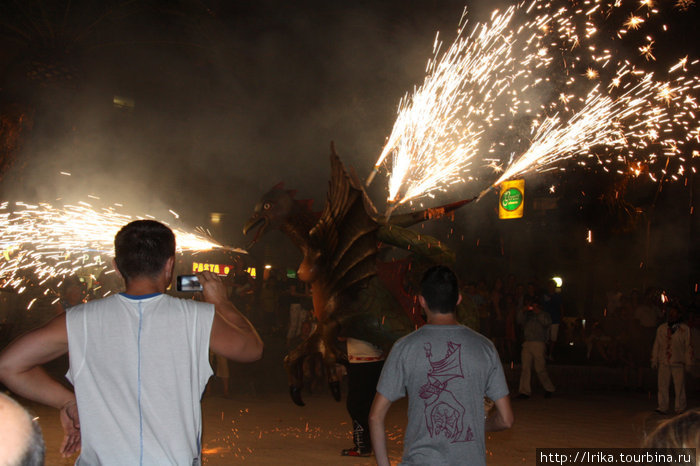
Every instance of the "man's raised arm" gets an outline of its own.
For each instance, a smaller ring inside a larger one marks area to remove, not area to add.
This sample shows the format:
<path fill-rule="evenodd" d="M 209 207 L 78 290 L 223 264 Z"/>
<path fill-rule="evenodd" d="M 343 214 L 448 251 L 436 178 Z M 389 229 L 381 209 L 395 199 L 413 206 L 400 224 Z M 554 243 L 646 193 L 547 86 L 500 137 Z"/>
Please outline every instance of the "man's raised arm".
<path fill-rule="evenodd" d="M 212 326 L 210 341 L 210 347 L 212 351 L 231 360 L 239 362 L 251 362 L 261 359 L 263 350 L 263 342 L 253 326 L 244 315 L 240 313 L 227 297 L 225 286 L 217 275 L 207 271 L 197 275 L 203 287 L 203 294 L 206 302 L 214 304 L 215 308 L 215 315 Z"/>

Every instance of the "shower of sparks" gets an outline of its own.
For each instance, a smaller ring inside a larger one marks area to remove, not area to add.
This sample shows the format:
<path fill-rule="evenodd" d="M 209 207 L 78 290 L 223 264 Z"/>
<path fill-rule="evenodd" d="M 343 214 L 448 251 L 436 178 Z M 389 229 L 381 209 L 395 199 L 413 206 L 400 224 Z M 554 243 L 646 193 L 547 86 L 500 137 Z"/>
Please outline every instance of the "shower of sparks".
<path fill-rule="evenodd" d="M 700 78 L 693 74 L 699 61 L 680 56 L 666 73 L 652 72 L 644 67 L 656 60 L 652 25 L 666 32 L 669 25 L 651 21 L 661 7 L 651 0 L 642 0 L 628 12 L 629 3 L 600 0 L 584 0 L 579 7 L 560 0 L 532 0 L 493 14 L 489 22 L 479 23 L 468 34 L 463 20 L 454 43 L 440 55 L 441 43 L 436 39 L 433 58 L 428 62 L 427 75 L 422 85 L 401 100 L 396 121 L 367 184 L 382 166 L 389 172 L 388 189 L 389 213 L 400 204 L 445 190 L 457 183 L 475 182 L 496 171 L 499 175 L 489 188 L 507 179 L 533 171 L 564 169 L 563 163 L 575 160 L 577 165 L 630 176 L 647 175 L 651 181 L 675 181 L 688 172 L 695 173 L 695 167 L 684 169 L 685 156 L 700 140 L 697 101 Z M 616 46 L 615 41 L 634 40 L 631 30 L 643 43 L 631 44 L 640 52 L 639 58 L 620 56 L 620 51 L 635 48 Z M 608 36 L 599 30 L 599 23 L 614 30 Z M 522 131 L 529 121 L 530 135 Z M 692 1 L 685 1 L 682 6 L 690 9 Z"/>
<path fill-rule="evenodd" d="M 536 127 L 529 149 L 505 170 L 493 185 L 498 185 L 503 181 L 522 174 L 530 170 L 538 170 L 557 162 L 581 155 L 591 155 L 591 148 L 603 146 L 622 151 L 627 147 L 643 149 L 650 140 L 655 140 L 659 132 L 664 132 L 669 123 L 676 123 L 674 114 L 657 107 L 650 107 L 650 101 L 655 101 L 667 104 L 671 102 L 674 95 L 683 91 L 678 87 L 672 87 L 667 83 L 654 82 L 652 74 L 646 74 L 641 81 L 616 100 L 600 94 L 597 87 L 587 97 L 584 107 L 564 122 L 556 115 L 546 119 Z M 674 147 L 674 141 L 666 141 L 668 151 Z"/>
<path fill-rule="evenodd" d="M 0 286 L 18 288 L 21 292 L 23 284 L 28 277 L 33 277 L 40 286 L 53 278 L 75 274 L 80 268 L 97 267 L 106 268 L 106 256 L 112 256 L 114 236 L 122 226 L 136 218 L 118 212 L 113 208 L 94 209 L 90 204 L 84 202 L 58 207 L 43 203 L 34 205 L 18 202 L 11 205 L 5 201 L 0 207 Z M 178 251 L 199 251 L 224 247 L 204 234 L 174 229 Z"/>
<path fill-rule="evenodd" d="M 508 92 L 515 82 L 525 81 L 535 63 L 547 63 L 546 50 L 535 49 L 533 40 L 527 41 L 511 25 L 516 8 L 512 6 L 503 13 L 495 11 L 489 24 L 479 24 L 466 36 L 464 23 L 458 32 L 457 38 L 444 54 L 439 54 L 442 43 L 436 39 L 434 49 L 435 57 L 428 62 L 427 76 L 422 86 L 410 97 L 404 97 L 400 103 L 398 118 L 376 165 L 377 168 L 391 155 L 393 169 L 389 181 L 389 200 L 401 203 L 461 180 L 453 175 L 455 170 L 463 174 L 468 168 L 477 151 L 484 129 L 507 116 L 496 112 L 496 104 L 503 100 L 510 100 L 512 112 L 518 109 L 517 96 Z M 521 41 L 523 47 L 534 49 L 524 61 L 517 64 L 513 49 Z M 527 24 L 527 30 L 540 31 L 546 24 L 545 20 L 539 19 Z M 446 171 L 440 167 L 449 167 Z"/>

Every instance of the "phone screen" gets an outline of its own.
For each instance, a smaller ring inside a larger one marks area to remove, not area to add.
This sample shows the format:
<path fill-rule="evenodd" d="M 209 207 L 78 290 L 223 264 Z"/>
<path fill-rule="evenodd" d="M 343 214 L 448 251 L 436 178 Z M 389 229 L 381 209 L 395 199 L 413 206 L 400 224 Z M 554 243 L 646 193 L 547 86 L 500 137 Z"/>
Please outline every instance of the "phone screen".
<path fill-rule="evenodd" d="M 181 275 L 177 277 L 177 291 L 186 292 L 193 292 L 202 291 L 202 287 L 196 275 Z"/>

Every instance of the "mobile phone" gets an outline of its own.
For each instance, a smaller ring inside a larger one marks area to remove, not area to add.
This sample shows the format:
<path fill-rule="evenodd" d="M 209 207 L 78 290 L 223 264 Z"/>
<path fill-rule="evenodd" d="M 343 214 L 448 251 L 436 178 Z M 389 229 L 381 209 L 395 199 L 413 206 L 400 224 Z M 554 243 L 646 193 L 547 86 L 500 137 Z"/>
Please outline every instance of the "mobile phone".
<path fill-rule="evenodd" d="M 203 290 L 201 283 L 196 275 L 178 275 L 177 278 L 177 291 L 182 292 L 197 292 Z"/>

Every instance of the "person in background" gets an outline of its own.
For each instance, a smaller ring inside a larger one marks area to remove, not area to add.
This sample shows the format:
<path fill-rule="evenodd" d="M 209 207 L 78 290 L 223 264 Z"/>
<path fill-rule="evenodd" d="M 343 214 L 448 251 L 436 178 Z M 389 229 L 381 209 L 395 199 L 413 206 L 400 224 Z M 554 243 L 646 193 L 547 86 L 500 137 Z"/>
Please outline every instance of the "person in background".
<path fill-rule="evenodd" d="M 549 327 L 549 341 L 547 351 L 547 357 L 550 361 L 554 361 L 554 351 L 558 339 L 559 329 L 563 312 L 563 306 L 562 297 L 558 290 L 555 280 L 551 279 L 547 283 L 545 291 L 542 296 L 542 309 L 550 315 L 551 320 L 551 324 Z"/>
<path fill-rule="evenodd" d="M 649 358 L 649 348 L 653 347 L 657 329 L 660 322 L 661 312 L 660 308 L 656 305 L 656 301 L 653 288 L 649 287 L 642 296 L 638 290 L 633 290 L 631 294 L 631 304 L 633 311 L 633 317 L 636 322 L 635 326 L 637 330 L 637 341 L 633 348 L 633 356 L 635 360 L 636 370 L 636 376 L 630 377 L 630 385 L 634 384 L 639 392 L 645 392 L 644 373 L 644 369 L 648 368 Z"/>
<path fill-rule="evenodd" d="M 408 421 L 404 438 L 403 463 L 408 464 L 434 465 L 443 464 L 463 464 L 482 466 L 486 464 L 485 431 L 496 431 L 509 428 L 514 423 L 508 389 L 499 356 L 492 342 L 482 335 L 457 323 L 455 310 L 461 299 L 457 278 L 452 270 L 443 266 L 434 266 L 425 273 L 421 282 L 419 302 L 426 314 L 427 324 L 397 341 L 389 353 L 381 374 L 369 419 L 372 442 L 378 465 L 389 466 L 386 442 L 385 417 L 392 403 L 404 396 L 408 396 Z M 487 417 L 484 406 L 484 396 L 494 400 L 495 412 Z"/>
<path fill-rule="evenodd" d="M 61 284 L 59 294 L 59 300 L 54 304 L 53 308 L 56 315 L 63 313 L 69 308 L 75 306 L 84 302 L 86 295 L 86 290 L 85 283 L 81 281 L 79 277 L 75 276 L 67 276 Z"/>
<path fill-rule="evenodd" d="M 259 296 L 259 307 L 262 315 L 261 322 L 262 327 L 266 333 L 271 334 L 277 330 L 277 311 L 279 306 L 280 296 L 280 285 L 276 269 L 265 267 L 263 274 L 263 281 L 260 287 Z"/>
<path fill-rule="evenodd" d="M 0 392 L 0 464 L 7 466 L 44 466 L 45 445 L 39 425 L 24 408 L 11 398 Z"/>
<path fill-rule="evenodd" d="M 250 319 L 252 310 L 251 307 L 254 296 L 255 286 L 255 281 L 246 269 L 242 259 L 240 257 L 235 260 L 233 269 L 229 274 L 228 278 L 231 286 L 230 299 L 233 304 L 245 315 Z"/>
<path fill-rule="evenodd" d="M 516 357 L 516 351 L 518 339 L 517 332 L 517 305 L 514 295 L 508 294 L 504 298 L 505 326 L 505 353 L 501 355 L 504 359 L 504 361 L 514 361 Z"/>
<path fill-rule="evenodd" d="M 297 278 L 293 277 L 287 279 L 287 290 L 286 297 L 289 304 L 289 324 L 286 338 L 288 347 L 291 347 L 292 342 L 300 335 L 303 322 L 309 320 L 311 316 L 311 312 L 308 308 L 310 295 L 306 289 L 306 284 Z"/>
<path fill-rule="evenodd" d="M 609 315 L 612 312 L 616 311 L 621 304 L 623 293 L 621 290 L 621 285 L 619 280 L 614 280 L 612 289 L 608 290 L 606 293 L 606 299 L 605 314 Z"/>
<path fill-rule="evenodd" d="M 456 316 L 457 319 L 460 324 L 468 327 L 476 331 L 480 331 L 479 324 L 479 315 L 477 307 L 470 292 L 470 289 L 475 292 L 475 290 L 473 286 L 468 285 L 462 288 L 462 295 L 463 299 L 457 307 Z"/>
<path fill-rule="evenodd" d="M 521 298 L 519 305 L 520 308 L 524 308 L 527 302 L 540 302 L 540 290 L 537 284 L 533 281 L 530 281 L 526 284 L 524 293 Z"/>
<path fill-rule="evenodd" d="M 376 388 L 384 363 L 385 356 L 381 348 L 377 347 L 366 341 L 353 338 L 346 338 L 348 361 L 347 369 L 348 381 L 347 410 L 352 420 L 354 447 L 340 451 L 342 456 L 365 457 L 371 455 L 372 451 L 369 424 L 369 415 L 372 403 L 376 394 Z"/>
<path fill-rule="evenodd" d="M 521 356 L 521 372 L 518 399 L 528 399 L 531 395 L 531 375 L 533 364 L 535 371 L 542 386 L 545 390 L 545 398 L 551 397 L 555 389 L 546 369 L 546 344 L 551 318 L 548 313 L 542 310 L 538 301 L 525 301 L 525 309 L 518 310 L 518 321 L 523 327 L 523 342 Z"/>
<path fill-rule="evenodd" d="M 669 409 L 669 398 L 670 382 L 672 377 L 675 393 L 674 407 L 676 413 L 682 413 L 686 408 L 687 403 L 685 388 L 685 372 L 690 369 L 693 362 L 693 350 L 691 340 L 690 328 L 682 320 L 679 305 L 672 303 L 666 303 L 665 308 L 667 321 L 659 326 L 656 335 L 651 354 L 651 365 L 653 369 L 658 369 L 658 405 L 655 411 L 660 414 L 667 414 Z"/>
<path fill-rule="evenodd" d="M 123 227 L 116 235 L 114 267 L 127 283 L 125 292 L 76 306 L 56 317 L 47 324 L 17 339 L 0 353 L 0 381 L 15 393 L 25 398 L 57 408 L 64 431 L 64 439 L 59 450 L 66 456 L 81 452 L 76 464 L 128 466 L 136 464 L 174 464 L 201 465 L 201 435 L 202 429 L 201 396 L 212 373 L 208 357 L 209 349 L 234 361 L 251 362 L 262 358 L 263 343 L 254 328 L 227 298 L 225 286 L 217 275 L 210 272 L 198 274 L 205 302 L 171 297 L 164 293 L 172 281 L 175 261 L 175 237 L 171 229 L 161 223 L 150 220 L 137 220 Z M 70 361 L 69 377 L 75 393 L 48 374 L 40 365 L 68 352 Z"/>
<path fill-rule="evenodd" d="M 622 301 L 622 305 L 619 309 L 620 323 L 620 327 L 617 338 L 617 361 L 623 365 L 624 376 L 624 390 L 633 390 L 642 391 L 643 381 L 643 373 L 642 369 L 647 367 L 648 352 L 649 344 L 642 344 L 641 328 L 638 320 L 634 318 L 634 310 L 632 302 L 630 298 L 625 296 Z"/>
<path fill-rule="evenodd" d="M 505 308 L 502 279 L 496 278 L 492 289 L 489 296 L 490 316 L 490 328 L 491 332 L 490 337 L 494 343 L 499 354 L 504 355 L 505 351 L 506 321 Z"/>

